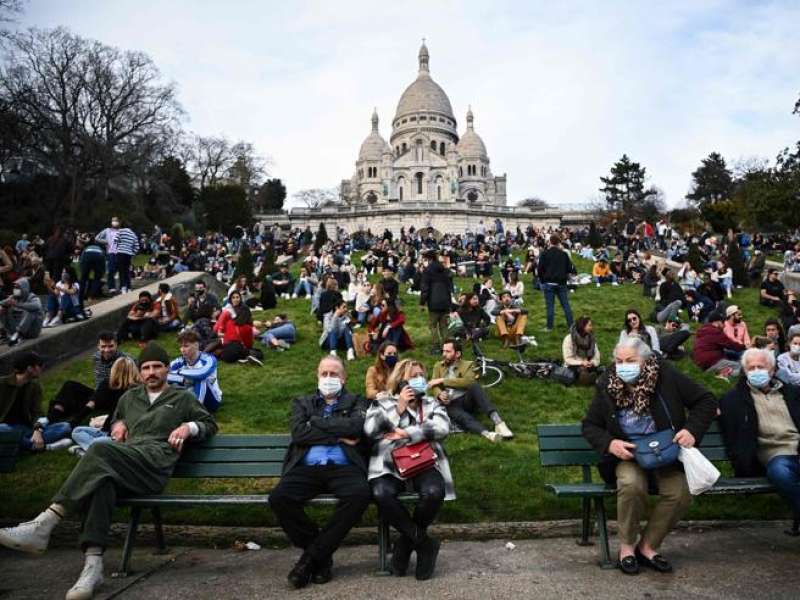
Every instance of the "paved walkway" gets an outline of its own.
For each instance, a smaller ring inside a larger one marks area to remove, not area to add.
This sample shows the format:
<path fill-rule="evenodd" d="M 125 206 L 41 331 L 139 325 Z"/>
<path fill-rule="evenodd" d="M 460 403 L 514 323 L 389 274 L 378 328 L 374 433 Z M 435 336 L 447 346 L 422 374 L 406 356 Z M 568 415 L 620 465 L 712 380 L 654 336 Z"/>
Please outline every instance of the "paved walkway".
<path fill-rule="evenodd" d="M 578 547 L 571 538 L 514 541 L 515 549 L 506 549 L 506 541 L 466 542 L 444 542 L 435 578 L 427 582 L 418 582 L 412 577 L 399 578 L 376 576 L 376 546 L 346 546 L 335 555 L 335 580 L 324 586 L 312 586 L 302 591 L 290 591 L 284 578 L 297 557 L 297 550 L 265 548 L 259 551 L 236 552 L 231 549 L 172 548 L 170 554 L 158 557 L 143 547 L 134 554 L 133 567 L 137 571 L 126 578 L 107 578 L 97 598 L 218 600 L 231 598 L 364 599 L 492 599 L 533 598 L 566 600 L 573 598 L 608 599 L 769 599 L 800 598 L 800 539 L 783 535 L 783 524 L 732 529 L 682 530 L 670 536 L 663 550 L 677 568 L 672 576 L 646 572 L 636 577 L 627 577 L 615 570 L 601 570 L 595 563 L 596 547 Z M 37 599 L 62 598 L 81 570 L 82 556 L 77 550 L 56 549 L 42 556 L 21 555 L 0 548 L 0 563 L 3 575 L 0 581 L 0 599 Z M 106 573 L 118 563 L 119 548 L 108 551 Z"/>

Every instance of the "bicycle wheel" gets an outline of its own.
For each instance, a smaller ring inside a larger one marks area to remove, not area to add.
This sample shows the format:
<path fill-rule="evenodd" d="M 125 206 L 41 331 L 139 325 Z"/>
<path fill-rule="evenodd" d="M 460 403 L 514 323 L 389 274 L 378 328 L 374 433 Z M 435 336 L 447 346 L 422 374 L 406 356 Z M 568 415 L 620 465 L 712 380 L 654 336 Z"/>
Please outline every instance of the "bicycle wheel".
<path fill-rule="evenodd" d="M 481 373 L 480 374 L 480 383 L 482 387 L 487 388 L 493 387 L 501 382 L 503 378 L 503 371 L 498 367 L 490 365 L 484 365 Z"/>

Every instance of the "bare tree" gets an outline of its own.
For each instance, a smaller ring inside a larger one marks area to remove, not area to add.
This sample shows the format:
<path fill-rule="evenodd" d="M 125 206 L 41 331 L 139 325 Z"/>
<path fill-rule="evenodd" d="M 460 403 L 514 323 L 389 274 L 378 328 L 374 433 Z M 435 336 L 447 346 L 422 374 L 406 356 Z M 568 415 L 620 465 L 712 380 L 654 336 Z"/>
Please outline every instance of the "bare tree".
<path fill-rule="evenodd" d="M 266 158 L 258 154 L 253 145 L 249 142 L 239 141 L 231 147 L 230 151 L 233 159 L 233 163 L 228 170 L 228 179 L 238 184 L 247 189 L 252 186 L 258 185 L 264 181 L 268 175 L 267 167 L 270 161 Z"/>
<path fill-rule="evenodd" d="M 233 160 L 231 152 L 231 144 L 225 136 L 202 136 L 196 135 L 194 141 L 194 153 L 192 163 L 192 170 L 198 185 L 201 191 L 208 187 L 217 185 L 233 164 Z"/>
<path fill-rule="evenodd" d="M 338 196 L 337 192 L 335 188 L 331 189 L 312 188 L 299 191 L 293 194 L 293 198 L 304 203 L 307 207 L 312 209 L 333 204 L 335 204 Z"/>

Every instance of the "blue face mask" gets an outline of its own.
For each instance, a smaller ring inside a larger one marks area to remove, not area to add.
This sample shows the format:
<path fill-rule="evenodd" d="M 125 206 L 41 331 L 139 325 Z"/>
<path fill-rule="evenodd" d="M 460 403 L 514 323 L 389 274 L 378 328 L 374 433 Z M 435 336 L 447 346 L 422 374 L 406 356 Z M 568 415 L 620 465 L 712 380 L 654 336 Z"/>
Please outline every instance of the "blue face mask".
<path fill-rule="evenodd" d="M 384 357 L 384 361 L 389 368 L 394 368 L 398 361 L 398 357 L 395 355 L 387 355 Z"/>
<path fill-rule="evenodd" d="M 418 394 L 424 394 L 427 390 L 427 379 L 423 376 L 419 376 L 409 379 L 408 382 L 409 386 Z"/>
<path fill-rule="evenodd" d="M 770 381 L 770 377 L 768 371 L 764 369 L 753 369 L 755 370 L 748 371 L 746 375 L 748 383 L 752 386 L 758 388 L 762 388 L 766 386 Z"/>
<path fill-rule="evenodd" d="M 616 373 L 624 383 L 632 383 L 639 377 L 641 368 L 640 363 L 637 362 L 633 363 L 616 363 Z"/>

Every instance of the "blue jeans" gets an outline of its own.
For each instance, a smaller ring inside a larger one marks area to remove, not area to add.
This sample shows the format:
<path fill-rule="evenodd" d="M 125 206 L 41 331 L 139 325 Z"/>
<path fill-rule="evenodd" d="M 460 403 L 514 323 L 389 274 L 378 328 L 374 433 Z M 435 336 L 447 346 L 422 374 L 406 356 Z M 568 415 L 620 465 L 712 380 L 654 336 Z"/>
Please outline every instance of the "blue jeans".
<path fill-rule="evenodd" d="M 568 289 L 566 285 L 551 283 L 542 283 L 541 286 L 543 290 L 546 307 L 547 328 L 552 329 L 554 325 L 555 296 L 557 296 L 565 315 L 567 326 L 571 327 L 573 323 L 573 316 L 569 301 Z"/>
<path fill-rule="evenodd" d="M 74 429 L 72 433 L 72 438 L 75 443 L 80 446 L 83 450 L 87 450 L 93 443 L 107 443 L 112 442 L 112 440 L 108 433 L 105 432 L 98 428 L 87 426 L 79 426 Z"/>
<path fill-rule="evenodd" d="M 611 274 L 607 276 L 597 276 L 593 277 L 593 283 L 613 283 L 617 282 L 617 278 L 615 274 Z"/>
<path fill-rule="evenodd" d="M 47 312 L 52 315 L 54 315 L 61 310 L 62 314 L 62 319 L 67 320 L 75 317 L 79 312 L 78 307 L 73 303 L 72 296 L 65 294 L 60 297 L 50 294 L 47 299 Z"/>
<path fill-rule="evenodd" d="M 327 339 L 328 350 L 337 350 L 342 342 L 344 343 L 345 349 L 349 350 L 353 348 L 353 340 L 351 331 L 347 326 L 339 331 L 335 330 L 331 331 Z"/>
<path fill-rule="evenodd" d="M 304 290 L 307 297 L 312 297 L 314 288 L 310 281 L 306 280 L 298 280 L 294 288 L 293 294 L 299 297 L 300 292 Z"/>
<path fill-rule="evenodd" d="M 109 290 L 116 288 L 115 276 L 116 276 L 118 267 L 117 264 L 117 254 L 113 253 L 109 253 L 106 258 L 107 260 L 107 285 Z"/>
<path fill-rule="evenodd" d="M 294 345 L 296 338 L 296 329 L 293 323 L 285 323 L 283 324 L 272 328 L 267 331 L 261 336 L 261 340 L 267 345 L 271 345 L 273 339 L 282 340 Z"/>
<path fill-rule="evenodd" d="M 45 444 L 49 444 L 68 437 L 71 431 L 71 425 L 67 422 L 59 422 L 46 425 L 42 432 Z M 4 423 L 0 423 L 0 432 L 5 432 L 22 431 L 22 437 L 20 441 L 20 447 L 26 450 L 32 450 L 32 444 L 31 437 L 33 433 L 33 429 L 25 425 L 9 425 Z"/>
<path fill-rule="evenodd" d="M 776 456 L 770 460 L 766 467 L 768 480 L 777 488 L 779 494 L 788 501 L 795 515 L 800 516 L 800 456 L 796 455 L 782 455 Z"/>

